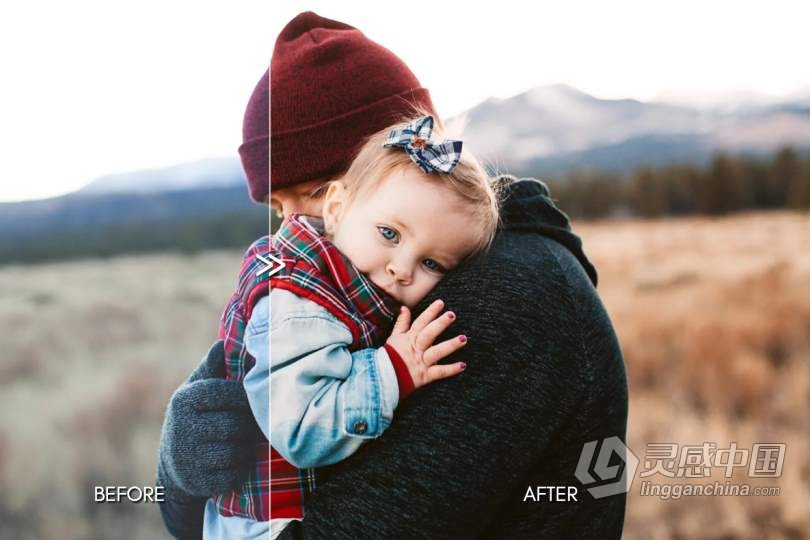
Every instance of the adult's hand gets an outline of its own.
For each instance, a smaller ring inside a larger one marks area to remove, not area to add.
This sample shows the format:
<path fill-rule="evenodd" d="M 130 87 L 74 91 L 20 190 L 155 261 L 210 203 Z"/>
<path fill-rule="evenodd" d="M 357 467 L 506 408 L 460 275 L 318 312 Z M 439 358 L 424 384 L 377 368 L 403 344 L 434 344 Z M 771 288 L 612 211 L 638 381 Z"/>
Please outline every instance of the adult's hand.
<path fill-rule="evenodd" d="M 224 348 L 221 340 L 215 343 L 188 379 L 173 394 L 167 408 L 161 435 L 158 465 L 158 485 L 164 486 L 167 497 L 179 501 L 226 492 L 238 486 L 247 475 L 256 443 L 262 435 L 251 412 L 243 385 L 239 382 L 224 380 Z"/>

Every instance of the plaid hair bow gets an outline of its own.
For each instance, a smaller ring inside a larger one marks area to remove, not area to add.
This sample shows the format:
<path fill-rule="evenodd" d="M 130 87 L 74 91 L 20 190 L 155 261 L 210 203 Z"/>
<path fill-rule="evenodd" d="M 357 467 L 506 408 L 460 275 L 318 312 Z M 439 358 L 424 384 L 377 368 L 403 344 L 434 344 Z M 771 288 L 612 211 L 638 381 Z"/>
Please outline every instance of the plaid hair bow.
<path fill-rule="evenodd" d="M 407 125 L 402 129 L 391 131 L 383 145 L 385 147 L 402 147 L 410 157 L 426 174 L 434 170 L 449 174 L 455 167 L 460 159 L 462 147 L 462 140 L 445 140 L 436 144 L 429 139 L 433 128 L 434 120 L 432 116 L 428 115 L 420 118 Z"/>

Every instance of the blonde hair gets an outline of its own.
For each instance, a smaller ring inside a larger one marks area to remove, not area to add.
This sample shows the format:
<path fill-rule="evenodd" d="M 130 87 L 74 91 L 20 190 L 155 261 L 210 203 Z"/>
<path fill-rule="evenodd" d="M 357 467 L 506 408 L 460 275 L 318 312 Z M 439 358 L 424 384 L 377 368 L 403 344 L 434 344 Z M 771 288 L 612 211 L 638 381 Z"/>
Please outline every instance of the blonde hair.
<path fill-rule="evenodd" d="M 449 174 L 436 171 L 425 173 L 415 164 L 402 147 L 385 148 L 383 144 L 392 130 L 400 129 L 423 114 L 412 118 L 406 118 L 370 136 L 359 150 L 348 170 L 339 180 L 346 186 L 349 204 L 355 200 L 367 196 L 380 185 L 379 181 L 398 169 L 410 167 L 420 172 L 423 178 L 430 183 L 450 191 L 469 211 L 474 224 L 478 226 L 480 233 L 473 251 L 468 258 L 485 253 L 489 248 L 495 236 L 499 222 L 498 198 L 489 181 L 488 176 L 482 164 L 467 148 L 463 149 L 459 162 Z M 443 134 L 443 127 L 438 120 L 431 134 L 431 140 L 437 142 L 445 138 Z"/>

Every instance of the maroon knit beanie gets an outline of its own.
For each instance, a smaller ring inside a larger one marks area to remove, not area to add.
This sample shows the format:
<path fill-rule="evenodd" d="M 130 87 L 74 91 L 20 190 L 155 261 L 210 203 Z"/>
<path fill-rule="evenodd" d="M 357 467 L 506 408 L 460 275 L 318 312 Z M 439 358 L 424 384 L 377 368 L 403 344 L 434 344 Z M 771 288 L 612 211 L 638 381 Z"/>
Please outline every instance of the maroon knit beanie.
<path fill-rule="evenodd" d="M 270 149 L 270 173 L 273 189 L 281 189 L 306 181 L 332 176 L 346 171 L 360 146 L 367 137 L 421 108 L 437 116 L 428 92 L 404 63 L 390 51 L 365 37 L 360 31 L 346 24 L 306 12 L 291 20 L 278 36 L 271 62 L 270 101 L 272 105 Z M 268 193 L 268 76 L 266 72 L 250 97 L 243 124 L 243 144 L 239 149 L 252 198 L 260 203 L 266 201 Z"/>

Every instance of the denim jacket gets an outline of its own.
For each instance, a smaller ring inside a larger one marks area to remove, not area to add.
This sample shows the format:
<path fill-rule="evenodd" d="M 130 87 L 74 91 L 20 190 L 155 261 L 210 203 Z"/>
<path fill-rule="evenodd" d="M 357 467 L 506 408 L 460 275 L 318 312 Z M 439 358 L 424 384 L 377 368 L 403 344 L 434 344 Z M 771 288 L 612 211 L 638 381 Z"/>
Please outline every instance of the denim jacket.
<path fill-rule="evenodd" d="M 338 462 L 353 454 L 365 441 L 380 436 L 391 423 L 399 398 L 399 388 L 393 366 L 384 348 L 360 350 L 352 353 L 347 349 L 352 341 L 351 332 L 322 306 L 282 289 L 271 289 L 271 294 L 257 302 L 245 331 L 245 344 L 255 363 L 243 382 L 254 417 L 273 447 L 290 463 L 300 468 L 320 467 Z M 269 524 L 235 516 L 225 517 L 219 515 L 209 501 L 204 520 L 204 539 L 249 538 L 266 538 Z"/>
<path fill-rule="evenodd" d="M 300 468 L 320 467 L 338 462 L 353 454 L 366 440 L 378 437 L 390 426 L 399 398 L 399 389 L 394 369 L 384 348 L 349 351 L 352 338 L 349 329 L 322 306 L 282 289 L 271 289 L 271 294 L 257 303 L 246 329 L 245 343 L 256 363 L 243 381 L 253 413 L 263 430 L 269 426 L 270 433 L 265 433 L 274 448 L 290 463 Z"/>

